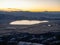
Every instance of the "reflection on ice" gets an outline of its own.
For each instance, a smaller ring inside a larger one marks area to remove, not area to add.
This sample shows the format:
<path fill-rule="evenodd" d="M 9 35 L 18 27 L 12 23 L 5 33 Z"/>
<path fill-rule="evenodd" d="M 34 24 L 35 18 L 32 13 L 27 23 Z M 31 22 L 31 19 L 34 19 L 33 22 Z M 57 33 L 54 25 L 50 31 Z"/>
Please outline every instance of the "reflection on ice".
<path fill-rule="evenodd" d="M 49 22 L 47 21 L 43 21 L 31 20 L 17 20 L 19 21 L 14 21 L 9 24 L 12 25 L 32 25 L 42 23 Z"/>

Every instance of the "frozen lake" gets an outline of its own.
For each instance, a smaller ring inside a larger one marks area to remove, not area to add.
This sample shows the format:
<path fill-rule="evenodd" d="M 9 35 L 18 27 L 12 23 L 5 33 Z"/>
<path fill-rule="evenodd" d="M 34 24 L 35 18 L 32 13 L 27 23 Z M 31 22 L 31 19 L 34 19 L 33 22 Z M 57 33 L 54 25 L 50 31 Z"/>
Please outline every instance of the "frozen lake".
<path fill-rule="evenodd" d="M 32 25 L 42 23 L 49 22 L 45 20 L 44 21 L 34 20 L 19 20 L 17 21 L 10 22 L 10 25 Z"/>

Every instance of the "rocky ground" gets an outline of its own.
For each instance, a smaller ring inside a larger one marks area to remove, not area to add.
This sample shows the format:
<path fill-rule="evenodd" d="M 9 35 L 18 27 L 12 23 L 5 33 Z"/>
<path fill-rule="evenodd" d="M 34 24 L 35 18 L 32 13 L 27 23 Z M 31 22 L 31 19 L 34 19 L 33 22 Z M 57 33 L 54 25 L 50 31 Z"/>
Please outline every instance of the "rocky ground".
<path fill-rule="evenodd" d="M 4 24 L 0 24 L 0 45 L 56 45 L 60 44 L 60 20 L 51 20 L 47 23 L 43 23 L 27 26 L 29 25 L 10 25 Z"/>

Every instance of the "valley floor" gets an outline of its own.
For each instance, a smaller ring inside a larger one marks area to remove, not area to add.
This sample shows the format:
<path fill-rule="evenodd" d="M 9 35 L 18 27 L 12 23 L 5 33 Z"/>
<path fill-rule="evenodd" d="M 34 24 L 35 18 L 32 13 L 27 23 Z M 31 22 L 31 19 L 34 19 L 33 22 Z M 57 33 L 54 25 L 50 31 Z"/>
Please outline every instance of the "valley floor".
<path fill-rule="evenodd" d="M 60 30 L 60 20 L 47 20 L 50 21 L 46 23 L 42 23 L 33 25 L 15 25 L 3 24 L 0 25 L 0 35 L 2 33 L 15 32 L 24 32 L 37 34 L 49 32 L 59 32 Z"/>

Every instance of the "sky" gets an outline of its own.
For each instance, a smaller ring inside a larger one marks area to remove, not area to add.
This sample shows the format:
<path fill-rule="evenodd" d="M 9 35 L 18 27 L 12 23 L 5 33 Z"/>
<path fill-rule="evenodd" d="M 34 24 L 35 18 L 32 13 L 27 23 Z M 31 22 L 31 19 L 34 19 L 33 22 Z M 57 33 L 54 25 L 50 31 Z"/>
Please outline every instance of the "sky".
<path fill-rule="evenodd" d="M 8 8 L 15 8 L 23 10 L 32 11 L 46 11 L 44 10 L 49 11 L 60 11 L 60 0 L 0 0 L 0 9 L 5 8 L 3 9 Z"/>

